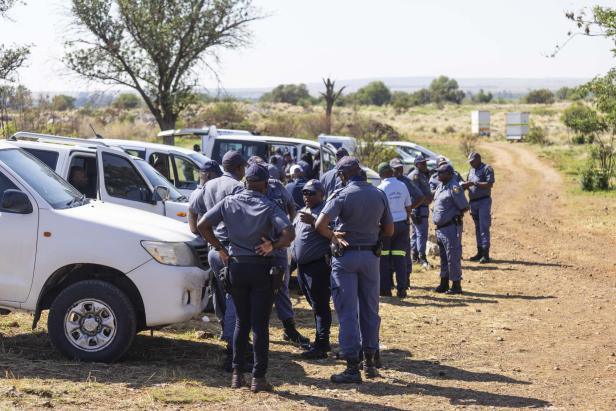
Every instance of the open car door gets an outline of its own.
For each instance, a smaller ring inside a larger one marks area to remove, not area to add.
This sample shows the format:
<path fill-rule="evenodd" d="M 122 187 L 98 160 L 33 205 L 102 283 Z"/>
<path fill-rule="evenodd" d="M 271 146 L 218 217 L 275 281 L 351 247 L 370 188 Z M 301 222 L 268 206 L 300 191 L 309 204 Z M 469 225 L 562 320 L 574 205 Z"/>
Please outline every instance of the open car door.
<path fill-rule="evenodd" d="M 336 159 L 335 152 L 326 144 L 319 144 L 320 150 L 320 171 L 321 175 L 330 170 L 335 168 L 336 163 Z"/>

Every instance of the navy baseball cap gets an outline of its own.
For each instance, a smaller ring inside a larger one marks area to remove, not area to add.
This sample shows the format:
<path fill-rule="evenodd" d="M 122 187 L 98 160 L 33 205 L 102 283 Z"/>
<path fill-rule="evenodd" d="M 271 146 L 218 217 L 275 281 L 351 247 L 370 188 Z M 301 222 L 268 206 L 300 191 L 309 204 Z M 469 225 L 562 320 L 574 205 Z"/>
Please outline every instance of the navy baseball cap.
<path fill-rule="evenodd" d="M 394 169 L 397 168 L 403 167 L 404 166 L 402 162 L 399 158 L 394 158 L 389 162 L 389 166 Z"/>
<path fill-rule="evenodd" d="M 264 162 L 264 161 L 260 156 L 256 156 L 256 155 L 250 157 L 247 162 L 249 164 L 263 164 Z"/>
<path fill-rule="evenodd" d="M 311 167 L 309 163 L 303 160 L 301 160 L 296 164 L 299 166 L 300 166 L 304 175 L 309 175 L 311 170 Z"/>
<path fill-rule="evenodd" d="M 320 191 L 321 193 L 325 193 L 325 189 L 323 185 L 319 180 L 315 179 L 310 179 L 304 186 L 302 190 L 302 192 L 306 191 L 313 192 Z"/>
<path fill-rule="evenodd" d="M 450 164 L 446 163 L 445 164 L 441 164 L 438 168 L 436 168 L 437 173 L 442 173 L 449 172 L 453 173 L 454 169 L 453 168 Z"/>
<path fill-rule="evenodd" d="M 471 152 L 468 157 L 468 161 L 471 162 L 477 159 L 480 159 L 481 157 L 479 153 L 475 152 Z"/>
<path fill-rule="evenodd" d="M 356 169 L 360 169 L 360 167 L 358 159 L 354 157 L 350 156 L 346 156 L 342 158 L 341 158 L 336 165 L 336 170 L 340 172 L 341 171 L 350 171 Z"/>
<path fill-rule="evenodd" d="M 349 156 L 349 154 L 347 150 L 343 147 L 339 148 L 335 153 L 337 160 L 341 160 L 344 157 Z"/>
<path fill-rule="evenodd" d="M 220 176 L 222 173 L 220 167 L 216 161 L 212 160 L 208 160 L 201 166 L 200 171 L 204 173 L 213 172 Z"/>
<path fill-rule="evenodd" d="M 414 163 L 416 165 L 420 163 L 425 162 L 428 160 L 422 155 L 424 154 L 421 154 L 416 157 L 415 156 Z"/>
<path fill-rule="evenodd" d="M 247 163 L 243 156 L 242 156 L 240 152 L 236 151 L 229 151 L 224 154 L 222 161 L 223 166 L 228 167 L 236 167 L 248 164 Z"/>
<path fill-rule="evenodd" d="M 383 162 L 379 164 L 377 168 L 378 173 L 380 174 L 387 171 L 391 171 L 392 169 L 392 168 L 389 163 L 385 162 Z"/>
<path fill-rule="evenodd" d="M 260 164 L 256 164 L 252 163 L 254 164 L 249 165 L 246 171 L 245 177 L 247 181 L 251 182 L 255 182 L 268 181 L 269 179 L 269 173 L 268 169 L 264 166 Z"/>

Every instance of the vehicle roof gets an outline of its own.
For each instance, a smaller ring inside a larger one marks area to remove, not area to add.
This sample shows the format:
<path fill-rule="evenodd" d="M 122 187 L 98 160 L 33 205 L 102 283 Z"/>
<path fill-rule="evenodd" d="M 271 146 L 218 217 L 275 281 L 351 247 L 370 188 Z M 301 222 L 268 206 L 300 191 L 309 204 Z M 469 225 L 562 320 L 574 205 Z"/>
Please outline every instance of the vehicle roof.
<path fill-rule="evenodd" d="M 270 142 L 274 142 L 290 144 L 302 144 L 316 146 L 320 145 L 317 141 L 297 138 L 287 137 L 254 135 L 245 135 L 238 134 L 234 135 L 225 135 L 216 137 L 217 140 L 234 140 L 253 141 Z"/>
<path fill-rule="evenodd" d="M 13 142 L 4 141 L 0 141 L 0 149 L 4 149 L 15 148 L 15 146 L 13 143 Z"/>
<path fill-rule="evenodd" d="M 76 150 L 88 152 L 96 152 L 96 148 L 88 147 L 78 144 L 64 144 L 57 142 L 45 142 L 21 140 L 9 142 L 9 143 L 19 147 L 24 147 L 40 149 L 44 150 L 45 149 L 52 151 L 61 152 L 73 151 Z"/>
<path fill-rule="evenodd" d="M 106 144 L 115 145 L 120 145 L 127 146 L 138 147 L 146 149 L 156 149 L 162 151 L 173 151 L 180 152 L 185 154 L 189 154 L 195 151 L 181 147 L 168 145 L 157 143 L 145 142 L 136 140 L 118 139 L 106 139 L 99 140 L 108 143 Z"/>
<path fill-rule="evenodd" d="M 411 142 L 405 141 L 386 141 L 382 143 L 386 145 L 406 146 L 415 148 L 416 147 L 423 147 L 419 145 Z"/>
<path fill-rule="evenodd" d="M 157 136 L 171 136 L 192 135 L 209 134 L 210 130 L 210 127 L 204 127 L 202 128 L 187 128 L 161 131 Z M 216 128 L 217 132 L 226 135 L 231 134 L 248 135 L 252 135 L 251 131 L 243 130 L 228 129 L 220 128 Z"/>

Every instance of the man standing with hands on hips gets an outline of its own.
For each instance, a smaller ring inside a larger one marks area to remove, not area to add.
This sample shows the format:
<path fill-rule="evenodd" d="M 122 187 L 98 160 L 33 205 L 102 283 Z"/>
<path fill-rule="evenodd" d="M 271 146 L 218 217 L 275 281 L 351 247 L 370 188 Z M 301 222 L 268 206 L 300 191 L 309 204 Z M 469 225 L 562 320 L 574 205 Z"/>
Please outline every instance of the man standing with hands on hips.
<path fill-rule="evenodd" d="M 374 358 L 379 348 L 379 294 L 380 272 L 379 268 L 380 244 L 381 237 L 392 237 L 394 229 L 392 217 L 385 194 L 362 178 L 359 162 L 355 157 L 345 156 L 336 164 L 336 170 L 344 187 L 334 192 L 329 198 L 316 223 L 316 230 L 332 243 L 332 295 L 340 326 L 339 341 L 342 357 L 346 360 L 347 366 L 344 372 L 330 376 L 333 383 L 361 383 L 362 379 L 359 369 L 360 351 L 365 355 L 364 370 L 366 378 L 375 378 L 377 374 Z M 335 230 L 329 229 L 332 221 L 336 222 Z"/>

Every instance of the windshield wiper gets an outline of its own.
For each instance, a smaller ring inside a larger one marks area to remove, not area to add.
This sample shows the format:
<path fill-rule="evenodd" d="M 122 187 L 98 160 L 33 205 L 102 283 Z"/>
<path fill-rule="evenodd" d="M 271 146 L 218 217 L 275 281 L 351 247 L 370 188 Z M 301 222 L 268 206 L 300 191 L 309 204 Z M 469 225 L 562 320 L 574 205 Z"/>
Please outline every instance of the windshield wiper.
<path fill-rule="evenodd" d="M 186 202 L 188 201 L 188 197 L 187 197 L 183 195 L 179 197 L 178 196 L 177 202 Z"/>
<path fill-rule="evenodd" d="M 66 204 L 67 208 L 70 208 L 83 205 L 87 203 L 87 199 L 85 195 L 82 194 L 80 197 L 75 197 Z"/>

